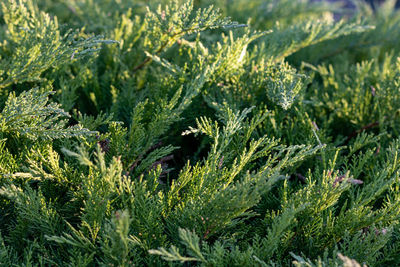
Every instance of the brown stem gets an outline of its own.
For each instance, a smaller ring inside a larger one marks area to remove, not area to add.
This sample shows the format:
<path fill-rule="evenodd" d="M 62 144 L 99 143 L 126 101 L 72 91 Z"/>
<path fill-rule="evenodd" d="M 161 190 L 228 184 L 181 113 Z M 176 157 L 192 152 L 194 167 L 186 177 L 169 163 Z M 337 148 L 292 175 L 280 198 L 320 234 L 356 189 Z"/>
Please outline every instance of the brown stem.
<path fill-rule="evenodd" d="M 163 43 L 159 49 L 154 53 L 156 54 L 160 54 L 164 49 L 170 42 L 173 38 L 177 36 L 185 33 L 187 31 L 182 31 L 177 33 L 176 33 L 171 36 L 167 41 Z M 147 57 L 143 62 L 138 65 L 139 66 L 134 67 L 133 72 L 135 72 L 140 69 L 141 69 L 153 60 L 149 57 Z"/>
<path fill-rule="evenodd" d="M 200 28 L 192 27 L 194 28 L 189 28 L 181 30 L 181 31 L 174 34 L 165 42 L 164 43 L 155 53 L 156 54 L 160 54 L 163 50 L 169 44 L 171 40 L 175 38 L 175 37 L 183 34 L 183 35 L 189 32 L 199 30 L 200 32 Z M 151 58 L 149 57 L 147 57 L 144 61 L 137 66 L 133 68 L 133 72 L 135 72 L 140 69 L 141 69 L 149 63 L 151 62 Z M 206 29 L 207 29 L 207 27 L 203 28 Z M 171 28 L 170 30 L 167 32 L 170 32 Z M 208 26 L 211 27 L 212 25 Z"/>
<path fill-rule="evenodd" d="M 151 58 L 149 57 L 147 57 L 144 61 L 133 69 L 133 72 L 135 72 L 140 69 L 144 67 L 145 65 L 151 61 Z"/>
<path fill-rule="evenodd" d="M 351 139 L 355 137 L 360 133 L 368 129 L 375 127 L 379 125 L 379 121 L 375 121 L 375 122 L 369 124 L 365 126 L 360 129 L 353 132 L 348 136 L 345 142 L 346 145 Z M 384 118 L 386 118 L 385 116 Z"/>

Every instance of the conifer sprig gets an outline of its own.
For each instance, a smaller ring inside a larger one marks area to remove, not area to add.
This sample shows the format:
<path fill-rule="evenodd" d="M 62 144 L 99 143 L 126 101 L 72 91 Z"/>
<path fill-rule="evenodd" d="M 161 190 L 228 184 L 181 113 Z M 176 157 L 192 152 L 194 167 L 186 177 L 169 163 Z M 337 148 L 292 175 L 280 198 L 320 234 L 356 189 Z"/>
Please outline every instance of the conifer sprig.
<path fill-rule="evenodd" d="M 400 130 L 400 50 L 396 42 L 400 37 L 400 11 L 395 8 L 395 0 L 389 0 L 373 9 L 359 2 L 353 14 L 347 13 L 337 20 L 338 5 L 312 0 L 216 0 L 211 7 L 208 0 L 184 1 L 156 1 L 83 0 L 61 1 L 39 0 L 6 0 L 1 3 L 0 28 L 0 266 L 290 266 L 400 266 L 400 260 Z M 104 40 L 100 35 L 119 41 L 117 45 L 102 45 L 115 42 Z"/>
<path fill-rule="evenodd" d="M 167 5 L 163 10 L 160 4 L 157 11 L 152 13 L 148 8 L 145 22 L 148 26 L 151 34 L 145 42 L 145 45 L 151 49 L 149 53 L 157 55 L 167 49 L 184 36 L 204 31 L 208 29 L 245 27 L 246 25 L 233 22 L 228 18 L 221 15 L 219 11 L 214 9 L 213 6 L 207 8 L 194 11 L 193 0 L 186 1 L 183 5 L 180 5 L 178 0 L 173 0 L 171 5 Z M 136 66 L 133 70 L 136 71 L 142 68 L 151 61 L 152 57 L 147 57 L 143 62 Z"/>
<path fill-rule="evenodd" d="M 55 103 L 49 102 L 49 95 L 54 94 L 54 92 L 41 92 L 39 88 L 35 88 L 28 91 L 23 92 L 17 97 L 15 93 L 11 93 L 6 103 L 4 108 L 0 114 L 0 129 L 2 135 L 9 135 L 16 137 L 23 136 L 33 140 L 40 139 L 57 139 L 91 135 L 95 133 L 84 128 L 78 125 L 72 126 L 67 126 L 70 115 L 61 109 L 59 104 Z"/>
<path fill-rule="evenodd" d="M 5 29 L 4 36 L 6 41 L 0 45 L 0 54 L 4 57 L 0 64 L 0 89 L 4 88 L 16 83 L 39 81 L 41 80 L 41 74 L 48 69 L 57 67 L 85 56 L 95 54 L 99 49 L 99 45 L 103 43 L 116 43 L 113 41 L 105 40 L 100 36 L 95 36 L 87 38 L 79 37 L 79 31 L 75 30 L 67 30 L 64 34 L 59 25 L 57 18 L 51 18 L 50 15 L 38 10 L 33 1 L 29 0 L 7 0 L 1 4 L 2 12 L 5 25 Z"/>

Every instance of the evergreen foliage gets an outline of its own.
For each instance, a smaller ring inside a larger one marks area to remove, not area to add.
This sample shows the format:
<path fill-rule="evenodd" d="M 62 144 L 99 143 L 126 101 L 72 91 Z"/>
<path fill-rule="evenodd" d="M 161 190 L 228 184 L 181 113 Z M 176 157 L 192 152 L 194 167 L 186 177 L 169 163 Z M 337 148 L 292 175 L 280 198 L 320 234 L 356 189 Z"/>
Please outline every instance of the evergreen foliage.
<path fill-rule="evenodd" d="M 300 0 L 136 1 L 94 0 L 3 0 L 0 14 L 0 266 L 400 266 L 400 84 L 400 12 L 395 7 L 396 1 L 388 0 L 373 9 L 362 1 L 354 1 L 357 8 L 350 12 L 339 5 L 322 1 Z"/>

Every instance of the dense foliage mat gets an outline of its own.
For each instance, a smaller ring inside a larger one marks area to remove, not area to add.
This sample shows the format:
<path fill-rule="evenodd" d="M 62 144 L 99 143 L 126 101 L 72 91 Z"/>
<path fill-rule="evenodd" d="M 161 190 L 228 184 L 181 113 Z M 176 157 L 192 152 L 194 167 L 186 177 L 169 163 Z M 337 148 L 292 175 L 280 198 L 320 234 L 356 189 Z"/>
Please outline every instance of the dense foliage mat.
<path fill-rule="evenodd" d="M 347 10 L 338 5 L 322 1 L 266 0 L 171 1 L 119 0 L 2 0 L 0 17 L 0 266 L 363 266 L 399 266 L 400 260 L 400 12 L 395 9 L 396 1 L 388 0 L 373 9 L 362 1 L 354 1 L 357 9 Z"/>

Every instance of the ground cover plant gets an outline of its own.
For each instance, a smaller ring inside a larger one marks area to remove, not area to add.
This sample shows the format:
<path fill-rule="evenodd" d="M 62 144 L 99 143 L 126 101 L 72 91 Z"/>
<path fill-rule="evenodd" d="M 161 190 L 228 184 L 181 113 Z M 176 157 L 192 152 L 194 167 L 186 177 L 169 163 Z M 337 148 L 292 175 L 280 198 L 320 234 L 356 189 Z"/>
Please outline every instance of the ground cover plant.
<path fill-rule="evenodd" d="M 0 266 L 396 266 L 400 265 L 400 71 L 400 13 L 395 7 L 397 1 L 389 0 L 373 7 L 363 1 L 352 1 L 356 9 L 347 9 L 336 3 L 320 1 L 266 0 L 171 1 L 108 0 L 2 0 L 0 15 Z"/>

